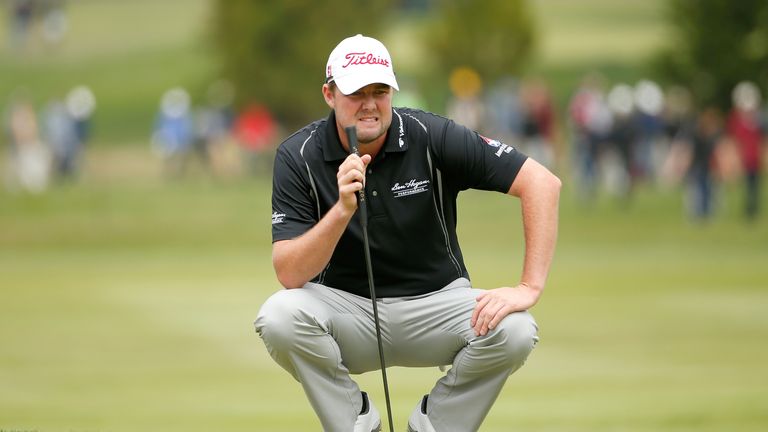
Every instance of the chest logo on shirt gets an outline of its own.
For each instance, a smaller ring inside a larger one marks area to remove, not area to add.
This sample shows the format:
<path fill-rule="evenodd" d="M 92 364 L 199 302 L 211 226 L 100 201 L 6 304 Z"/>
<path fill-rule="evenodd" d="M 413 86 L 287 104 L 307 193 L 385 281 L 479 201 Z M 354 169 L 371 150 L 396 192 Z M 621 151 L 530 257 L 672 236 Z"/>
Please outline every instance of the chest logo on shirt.
<path fill-rule="evenodd" d="M 420 193 L 425 192 L 429 190 L 429 186 L 430 180 L 426 179 L 422 180 L 411 179 L 404 183 L 397 182 L 393 185 L 391 189 L 395 198 L 400 198 Z"/>
<path fill-rule="evenodd" d="M 502 154 L 507 153 L 511 153 L 514 149 L 513 147 L 496 140 L 480 135 L 481 138 L 490 146 L 499 149 L 495 153 L 496 157 L 501 157 Z"/>

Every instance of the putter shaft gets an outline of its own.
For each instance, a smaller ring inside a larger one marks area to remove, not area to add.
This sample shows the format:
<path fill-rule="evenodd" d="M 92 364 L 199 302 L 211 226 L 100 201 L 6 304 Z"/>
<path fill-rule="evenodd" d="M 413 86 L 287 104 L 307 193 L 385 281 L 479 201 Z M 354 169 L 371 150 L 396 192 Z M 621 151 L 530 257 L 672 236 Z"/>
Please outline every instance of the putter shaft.
<path fill-rule="evenodd" d="M 367 206 L 364 186 L 359 192 L 358 197 L 358 204 L 360 212 L 359 217 L 360 217 L 363 236 L 365 261 L 369 288 L 373 311 L 380 363 L 381 368 L 389 427 L 390 432 L 394 432 L 392 415 L 385 361 L 383 351 L 383 346 L 377 304 L 373 275 L 372 264 L 367 227 Z M 354 126 L 345 128 L 351 152 L 358 155 L 358 143 L 356 135 L 356 130 Z"/>

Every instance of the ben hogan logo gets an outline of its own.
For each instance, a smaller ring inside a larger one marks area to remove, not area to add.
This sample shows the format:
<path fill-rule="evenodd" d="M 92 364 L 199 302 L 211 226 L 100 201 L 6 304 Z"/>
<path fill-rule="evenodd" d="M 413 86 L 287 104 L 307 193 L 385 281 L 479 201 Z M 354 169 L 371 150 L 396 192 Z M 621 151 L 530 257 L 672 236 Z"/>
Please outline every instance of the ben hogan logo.
<path fill-rule="evenodd" d="M 395 198 L 399 198 L 427 191 L 430 181 L 425 179 L 426 180 L 420 180 L 412 179 L 407 182 L 403 184 L 398 182 L 393 185 L 391 189 L 393 193 Z"/>

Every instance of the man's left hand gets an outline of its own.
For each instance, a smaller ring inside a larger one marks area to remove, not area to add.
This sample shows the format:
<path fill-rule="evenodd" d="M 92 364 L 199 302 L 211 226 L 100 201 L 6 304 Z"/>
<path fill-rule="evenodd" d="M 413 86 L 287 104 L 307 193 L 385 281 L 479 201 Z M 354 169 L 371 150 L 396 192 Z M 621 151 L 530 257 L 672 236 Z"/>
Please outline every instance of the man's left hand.
<path fill-rule="evenodd" d="M 476 298 L 477 304 L 473 312 L 470 325 L 478 336 L 483 336 L 496 327 L 504 317 L 514 312 L 526 310 L 533 306 L 538 300 L 541 291 L 522 283 L 516 287 L 503 287 L 485 291 Z"/>

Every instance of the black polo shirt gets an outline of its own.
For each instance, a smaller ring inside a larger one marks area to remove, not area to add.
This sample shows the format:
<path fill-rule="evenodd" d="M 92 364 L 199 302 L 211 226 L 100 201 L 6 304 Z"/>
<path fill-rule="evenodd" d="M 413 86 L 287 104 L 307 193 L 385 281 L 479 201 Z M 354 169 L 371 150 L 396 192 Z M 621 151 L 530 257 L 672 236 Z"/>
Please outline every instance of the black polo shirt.
<path fill-rule="evenodd" d="M 422 111 L 405 108 L 394 108 L 391 125 L 383 148 L 369 166 L 366 176 L 366 194 L 368 209 L 368 230 L 376 292 L 379 297 L 416 295 L 438 290 L 459 277 L 469 277 L 456 234 L 456 199 L 459 192 L 469 188 L 507 192 L 527 157 L 506 144 L 484 137 L 445 118 Z M 347 155 L 340 142 L 335 122 L 335 115 L 332 111 L 327 119 L 317 121 L 303 128 L 281 144 L 276 154 L 272 198 L 272 224 L 273 242 L 298 237 L 313 227 L 338 200 L 337 170 Z M 356 213 L 342 236 L 327 266 L 313 281 L 369 298 L 361 225 Z"/>

